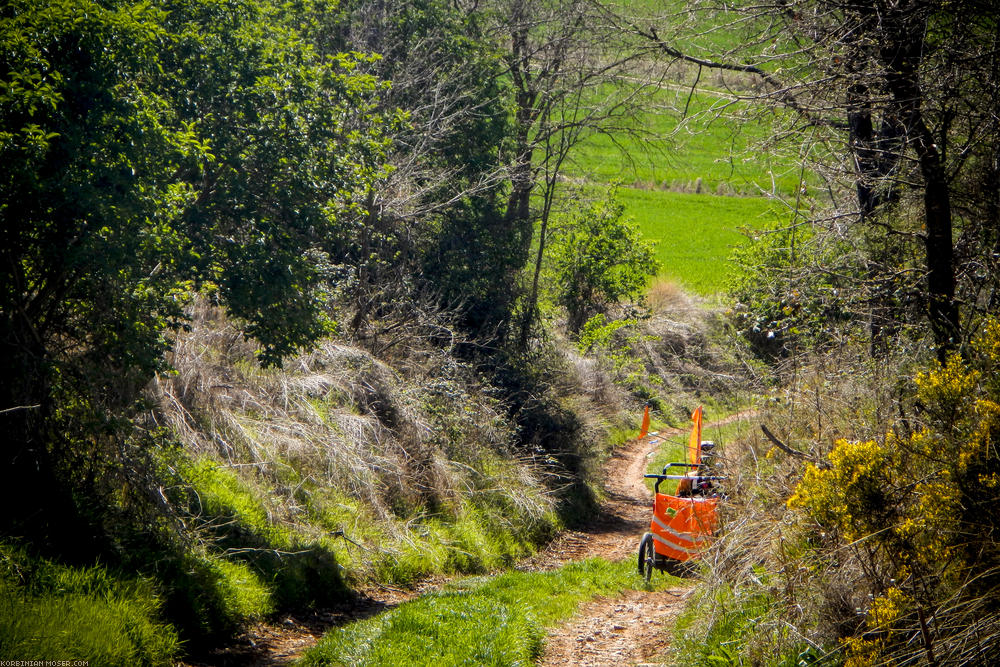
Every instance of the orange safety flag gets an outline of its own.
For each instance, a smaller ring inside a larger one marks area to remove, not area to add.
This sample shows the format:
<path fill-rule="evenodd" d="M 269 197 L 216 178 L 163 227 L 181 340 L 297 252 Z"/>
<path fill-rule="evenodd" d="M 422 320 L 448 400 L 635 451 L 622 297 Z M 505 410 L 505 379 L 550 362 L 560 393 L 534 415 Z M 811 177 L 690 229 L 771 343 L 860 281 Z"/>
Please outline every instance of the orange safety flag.
<path fill-rule="evenodd" d="M 683 498 L 657 493 L 654 503 L 654 510 L 650 528 L 653 538 L 654 549 L 657 553 L 679 561 L 685 561 L 699 557 L 702 551 L 708 546 L 710 538 L 717 526 L 716 508 L 718 503 L 718 498 Z"/>
<path fill-rule="evenodd" d="M 649 405 L 646 405 L 644 411 L 639 435 L 639 439 L 645 438 L 648 433 L 649 428 L 650 424 L 650 410 Z"/>
<path fill-rule="evenodd" d="M 688 451 L 688 463 L 693 464 L 701 464 L 702 417 L 703 407 L 699 406 L 692 415 L 692 419 L 694 424 L 689 440 Z"/>

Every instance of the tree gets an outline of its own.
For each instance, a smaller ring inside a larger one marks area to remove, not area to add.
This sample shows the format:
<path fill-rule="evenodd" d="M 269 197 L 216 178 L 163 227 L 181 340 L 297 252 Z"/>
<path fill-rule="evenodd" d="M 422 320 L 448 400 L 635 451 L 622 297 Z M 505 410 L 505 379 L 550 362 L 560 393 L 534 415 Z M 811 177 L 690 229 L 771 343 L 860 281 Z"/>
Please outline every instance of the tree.
<path fill-rule="evenodd" d="M 382 82 L 360 71 L 365 59 L 356 55 L 320 53 L 314 43 L 321 36 L 297 31 L 291 9 L 256 0 L 241 0 L 230 6 L 196 0 L 172 1 L 167 26 L 176 37 L 175 47 L 164 56 L 165 64 L 174 75 L 167 80 L 170 98 L 178 101 L 178 118 L 209 139 L 214 159 L 184 174 L 197 198 L 184 212 L 183 231 L 197 251 L 196 277 L 216 282 L 222 303 L 249 324 L 247 331 L 263 345 L 262 360 L 272 363 L 327 334 L 335 324 L 328 316 L 332 288 L 343 281 L 348 267 L 362 261 L 365 205 L 382 173 L 389 143 L 383 132 L 388 127 L 377 107 Z"/>
<path fill-rule="evenodd" d="M 539 282 L 557 186 L 572 148 L 590 133 L 642 133 L 638 124 L 627 122 L 636 116 L 650 83 L 642 76 L 637 53 L 605 19 L 604 3 L 587 0 L 560 0 L 552 3 L 533 0 L 498 0 L 486 5 L 494 39 L 505 44 L 504 60 L 513 91 L 513 158 L 509 168 L 510 189 L 505 214 L 509 225 L 531 228 L 537 218 L 538 235 L 527 234 L 535 243 L 532 278 L 522 310 L 517 349 L 526 350 L 537 311 Z M 534 197 L 540 204 L 537 215 L 531 211 Z"/>
<path fill-rule="evenodd" d="M 370 67 L 377 76 L 393 83 L 383 91 L 380 102 L 384 110 L 401 109 L 407 120 L 393 133 L 392 170 L 368 205 L 377 263 L 364 264 L 358 290 L 368 294 L 356 300 L 355 330 L 367 328 L 367 335 L 377 335 L 379 317 L 388 320 L 383 327 L 394 327 L 410 315 L 405 304 L 429 298 L 458 313 L 458 327 L 483 341 L 503 337 L 517 289 L 517 276 L 525 262 L 529 233 L 523 225 L 510 225 L 504 218 L 505 165 L 510 153 L 509 93 L 499 52 L 483 33 L 481 12 L 460 12 L 452 3 L 441 0 L 411 0 L 393 3 L 349 2 L 341 6 L 347 18 L 338 29 L 335 48 L 352 48 L 380 54 Z"/>
<path fill-rule="evenodd" d="M 655 257 L 652 242 L 643 240 L 637 227 L 624 216 L 624 206 L 611 196 L 608 200 L 598 202 L 577 213 L 560 233 L 556 235 L 550 247 L 557 301 L 567 309 L 569 330 L 576 334 L 593 315 L 606 313 L 609 308 L 627 299 L 637 298 L 644 289 L 649 279 L 657 274 L 659 267 Z"/>
<path fill-rule="evenodd" d="M 337 278 L 334 263 L 347 255 L 357 204 L 379 169 L 385 144 L 369 100 L 377 82 L 354 73 L 354 57 L 322 58 L 278 8 L 263 0 L 239 0 L 224 5 L 206 0 L 178 0 L 158 8 L 130 1 L 12 0 L 0 13 L 0 154 L 6 167 L 0 185 L 0 376 L 0 421 L 7 436 L 0 460 L 4 533 L 32 537 L 41 545 L 59 537 L 82 557 L 100 538 L 92 516 L 106 503 L 85 501 L 101 487 L 109 499 L 128 483 L 129 419 L 141 406 L 141 391 L 154 372 L 163 368 L 171 331 L 184 324 L 183 306 L 192 289 L 208 287 L 260 342 L 262 359 L 273 362 L 328 330 L 326 298 Z"/>
<path fill-rule="evenodd" d="M 996 201 L 995 157 L 1000 140 L 998 121 L 989 110 L 998 93 L 997 4 L 968 0 L 956 4 L 929 0 L 908 0 L 904 2 L 805 0 L 768 6 L 736 5 L 745 34 L 737 50 L 709 57 L 686 53 L 659 37 L 656 30 L 632 24 L 632 29 L 673 59 L 741 72 L 764 88 L 758 98 L 793 109 L 800 119 L 799 126 L 828 141 L 840 163 L 826 162 L 829 178 L 848 177 L 856 199 L 849 213 L 868 230 L 857 238 L 874 240 L 868 251 L 867 288 L 870 292 L 873 340 L 903 317 L 908 303 L 920 303 L 941 360 L 963 340 L 960 306 L 994 302 L 997 280 L 994 262 L 989 259 L 996 237 L 985 229 L 995 227 L 995 209 L 973 203 L 972 189 L 989 201 Z M 924 276 L 924 285 L 913 298 L 904 292 L 909 285 L 897 278 L 910 267 L 909 251 L 913 249 L 912 263 Z M 982 283 L 964 280 L 974 272 L 981 276 L 988 266 L 990 287 L 984 303 Z M 907 211 L 919 212 L 919 225 L 908 224 Z M 845 211 L 836 211 L 838 234 Z"/>

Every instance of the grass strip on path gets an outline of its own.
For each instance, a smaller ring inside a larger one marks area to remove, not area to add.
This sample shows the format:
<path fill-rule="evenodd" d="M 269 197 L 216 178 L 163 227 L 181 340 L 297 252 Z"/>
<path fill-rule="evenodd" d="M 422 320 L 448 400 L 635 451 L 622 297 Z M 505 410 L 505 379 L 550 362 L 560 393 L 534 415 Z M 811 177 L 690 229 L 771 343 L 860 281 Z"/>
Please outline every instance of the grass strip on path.
<path fill-rule="evenodd" d="M 540 657 L 547 628 L 573 615 L 581 602 L 599 596 L 620 596 L 624 591 L 643 586 L 632 559 L 614 563 L 599 558 L 572 563 L 550 572 L 508 572 L 498 576 L 463 579 L 375 617 L 356 622 L 328 633 L 300 662 L 304 665 L 336 665 L 353 666 L 401 664 L 410 665 L 485 665 L 498 666 L 531 665 Z M 667 589 L 681 581 L 668 576 L 656 578 L 651 590 Z"/>

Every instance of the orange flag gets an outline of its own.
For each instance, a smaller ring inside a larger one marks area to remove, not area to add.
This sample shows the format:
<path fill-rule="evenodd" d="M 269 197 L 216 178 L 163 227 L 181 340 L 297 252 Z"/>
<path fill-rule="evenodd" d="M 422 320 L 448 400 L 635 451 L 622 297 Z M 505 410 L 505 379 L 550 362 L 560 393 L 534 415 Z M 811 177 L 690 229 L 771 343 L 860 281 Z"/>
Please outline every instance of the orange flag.
<path fill-rule="evenodd" d="M 650 412 L 649 405 L 646 405 L 644 410 L 639 437 L 639 439 L 645 438 L 648 433 L 649 428 L 650 424 Z"/>
<path fill-rule="evenodd" d="M 700 464 L 701 460 L 702 419 L 703 408 L 700 405 L 694 412 L 691 417 L 694 423 L 689 440 L 688 451 L 688 462 L 692 464 Z"/>

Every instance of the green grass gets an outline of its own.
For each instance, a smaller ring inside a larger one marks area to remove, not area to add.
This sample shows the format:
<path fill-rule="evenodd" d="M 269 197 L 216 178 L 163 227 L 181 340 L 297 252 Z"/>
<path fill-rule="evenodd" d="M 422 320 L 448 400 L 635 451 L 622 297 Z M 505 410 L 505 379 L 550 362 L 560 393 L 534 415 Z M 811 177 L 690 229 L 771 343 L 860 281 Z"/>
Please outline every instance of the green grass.
<path fill-rule="evenodd" d="M 688 605 L 676 621 L 670 664 L 706 665 L 766 664 L 775 667 L 800 667 L 804 665 L 839 665 L 843 662 L 839 647 L 821 647 L 807 641 L 790 641 L 787 623 L 776 622 L 776 612 L 782 605 L 774 599 L 773 588 L 767 591 L 738 591 L 728 586 L 723 586 L 708 594 L 704 594 L 699 604 Z M 755 567 L 755 575 L 760 581 L 769 582 L 771 574 L 762 567 Z M 747 657 L 747 644 L 751 642 L 758 644 Z"/>
<path fill-rule="evenodd" d="M 0 660 L 88 661 L 93 665 L 130 667 L 134 665 L 169 665 L 179 650 L 177 632 L 160 618 L 161 600 L 153 584 L 146 579 L 122 577 L 101 567 L 71 567 L 28 555 L 24 550 L 0 543 Z"/>
<path fill-rule="evenodd" d="M 622 188 L 617 192 L 628 213 L 638 224 L 645 238 L 657 241 L 656 254 L 661 265 L 660 274 L 699 294 L 710 295 L 723 291 L 734 269 L 728 260 L 734 247 L 747 239 L 739 230 L 743 228 L 759 228 L 785 214 L 786 209 L 776 202 L 762 198 L 740 197 L 724 197 Z"/>
<path fill-rule="evenodd" d="M 491 461 L 486 456 L 480 463 L 478 482 L 487 486 L 433 514 L 423 507 L 394 523 L 379 519 L 364 505 L 330 488 L 311 488 L 308 504 L 312 521 L 328 533 L 343 534 L 354 542 L 327 540 L 331 548 L 336 548 L 339 562 L 349 573 L 369 571 L 380 581 L 400 585 L 409 585 L 434 574 L 477 574 L 511 565 L 519 559 L 534 553 L 538 545 L 548 540 L 559 527 L 559 519 L 554 510 L 534 519 L 512 503 L 509 495 L 500 490 L 519 483 L 512 478 L 516 471 L 513 464 L 498 457 Z M 517 490 L 527 500 L 538 491 L 524 487 Z M 370 546 L 362 549 L 355 542 Z"/>
<path fill-rule="evenodd" d="M 331 631 L 301 660 L 304 665 L 489 665 L 532 665 L 541 653 L 545 629 L 573 615 L 581 602 L 599 595 L 613 596 L 642 584 L 631 559 L 617 563 L 593 559 L 570 564 L 557 570 L 543 573 L 511 572 L 496 577 L 464 579 L 380 615 Z M 677 581 L 670 577 L 657 577 L 654 586 L 665 587 Z"/>
<path fill-rule="evenodd" d="M 591 135 L 573 149 L 570 174 L 599 182 L 621 182 L 625 184 L 693 192 L 697 185 L 702 193 L 757 195 L 765 191 L 791 197 L 799 188 L 800 169 L 796 155 L 764 153 L 757 147 L 767 142 L 772 132 L 771 117 L 752 120 L 746 119 L 747 105 L 705 90 L 689 96 L 689 90 L 674 90 L 663 88 L 649 101 L 655 108 L 643 115 L 638 124 L 651 138 L 644 141 L 621 133 L 612 138 L 602 134 Z"/>

